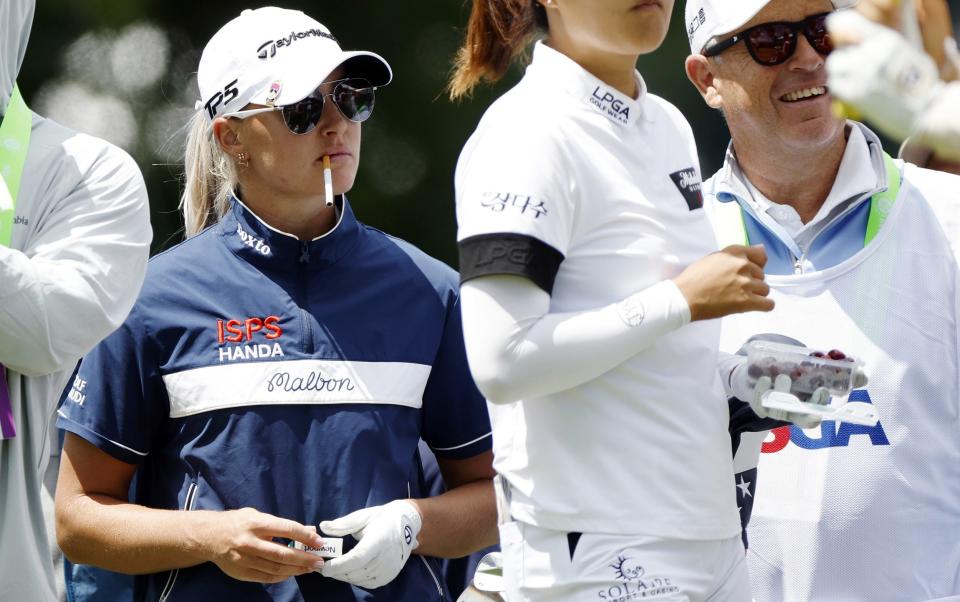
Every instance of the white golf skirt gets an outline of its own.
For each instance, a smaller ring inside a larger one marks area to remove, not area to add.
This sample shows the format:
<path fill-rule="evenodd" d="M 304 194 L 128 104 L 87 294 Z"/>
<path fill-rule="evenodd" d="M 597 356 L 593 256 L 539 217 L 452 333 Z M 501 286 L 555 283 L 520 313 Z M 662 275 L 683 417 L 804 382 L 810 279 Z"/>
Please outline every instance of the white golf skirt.
<path fill-rule="evenodd" d="M 516 521 L 509 521 L 499 526 L 504 568 L 504 597 L 507 602 L 557 602 L 712 601 L 750 602 L 751 598 L 743 545 L 740 537 L 713 541 L 691 541 L 642 536 L 560 532 L 544 529 Z"/>

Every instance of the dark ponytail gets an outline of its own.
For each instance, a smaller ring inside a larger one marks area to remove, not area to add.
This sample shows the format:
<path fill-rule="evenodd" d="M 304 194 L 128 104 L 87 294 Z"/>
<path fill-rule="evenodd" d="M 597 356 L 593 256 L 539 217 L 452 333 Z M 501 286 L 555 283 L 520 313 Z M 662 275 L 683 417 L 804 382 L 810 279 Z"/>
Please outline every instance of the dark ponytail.
<path fill-rule="evenodd" d="M 494 83 L 502 77 L 514 61 L 522 57 L 528 45 L 537 34 L 547 31 L 547 21 L 544 8 L 535 0 L 473 0 L 472 8 L 464 41 L 456 56 L 453 73 L 448 84 L 448 91 L 451 99 L 455 100 L 469 94 L 479 82 Z"/>

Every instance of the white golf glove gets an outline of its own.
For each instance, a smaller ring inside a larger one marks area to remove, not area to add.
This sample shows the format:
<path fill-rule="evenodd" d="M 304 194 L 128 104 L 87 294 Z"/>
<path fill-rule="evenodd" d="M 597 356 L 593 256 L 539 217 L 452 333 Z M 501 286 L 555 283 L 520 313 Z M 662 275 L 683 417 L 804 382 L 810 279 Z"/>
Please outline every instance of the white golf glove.
<path fill-rule="evenodd" d="M 823 421 L 821 416 L 775 409 L 769 409 L 763 406 L 763 399 L 773 391 L 782 394 L 790 394 L 791 380 L 787 375 L 779 375 L 775 381 L 771 381 L 770 377 L 765 376 L 758 379 L 753 396 L 749 398 L 751 407 L 756 414 L 762 418 L 770 418 L 786 422 L 790 422 L 805 429 L 817 427 Z M 830 400 L 830 394 L 828 390 L 822 387 L 815 390 L 806 402 L 818 405 L 827 405 Z"/>
<path fill-rule="evenodd" d="M 369 589 L 381 587 L 392 581 L 399 573 L 412 552 L 418 545 L 417 537 L 422 527 L 422 518 L 412 503 L 406 500 L 396 500 L 387 504 L 359 510 L 334 520 L 321 522 L 319 526 L 321 531 L 327 535 L 339 537 L 351 535 L 360 542 L 351 551 L 340 557 L 327 560 L 320 572 L 324 576 Z"/>
<path fill-rule="evenodd" d="M 917 124 L 916 141 L 926 147 L 932 149 L 937 157 L 955 162 L 960 162 L 960 81 L 954 81 L 943 87 L 937 97 L 920 117 Z"/>
<path fill-rule="evenodd" d="M 831 15 L 826 22 L 832 34 L 848 39 L 860 39 L 859 43 L 841 47 L 833 51 L 827 59 L 827 84 L 832 95 L 852 106 L 881 131 L 901 141 L 921 128 L 920 121 L 927 109 L 934 103 L 944 86 L 936 64 L 923 50 L 917 48 L 898 32 L 873 22 L 856 11 L 842 11 Z"/>
<path fill-rule="evenodd" d="M 960 79 L 960 53 L 955 40 L 948 35 L 944 40 L 944 65 L 938 78 L 933 59 L 902 35 L 856 14 L 834 14 L 828 22 L 831 32 L 840 39 L 859 39 L 863 42 L 837 49 L 827 61 L 831 93 L 858 110 L 883 132 L 902 139 L 905 131 L 915 144 L 932 150 L 938 159 L 960 163 L 960 81 L 950 81 Z M 901 82 L 911 82 L 910 93 L 901 94 Z M 857 94 L 870 96 L 870 102 L 864 104 Z"/>
<path fill-rule="evenodd" d="M 828 17 L 828 26 L 832 34 L 848 39 L 860 39 L 859 43 L 837 48 L 827 59 L 828 85 L 831 95 L 851 105 L 880 130 L 900 141 L 921 129 L 920 120 L 945 86 L 939 77 L 939 70 L 931 57 L 913 45 L 900 33 L 871 21 L 856 11 L 841 11 Z"/>
<path fill-rule="evenodd" d="M 744 357 L 742 362 L 734 370 L 731 376 L 731 386 L 735 397 L 749 402 L 752 410 L 761 418 L 770 418 L 795 424 L 803 428 L 812 428 L 818 426 L 823 419 L 819 416 L 766 408 L 762 404 L 763 396 L 774 389 L 771 379 L 767 377 L 760 378 L 752 388 L 748 383 L 747 364 L 747 358 Z M 807 402 L 822 405 L 828 404 L 830 400 L 830 395 L 828 390 L 822 387 L 815 390 Z M 778 382 L 777 391 L 789 394 L 790 390 L 790 381 L 788 376 L 785 381 Z"/>

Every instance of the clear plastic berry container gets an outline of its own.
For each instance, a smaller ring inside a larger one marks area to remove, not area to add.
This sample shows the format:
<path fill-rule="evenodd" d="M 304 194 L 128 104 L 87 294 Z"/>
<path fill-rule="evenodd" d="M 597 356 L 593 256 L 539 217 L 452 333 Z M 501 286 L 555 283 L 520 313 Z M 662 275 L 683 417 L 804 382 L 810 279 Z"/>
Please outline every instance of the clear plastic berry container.
<path fill-rule="evenodd" d="M 766 375 L 774 381 L 779 374 L 787 374 L 791 379 L 791 388 L 790 392 L 802 400 L 808 399 L 814 391 L 821 387 L 827 388 L 833 397 L 845 397 L 865 380 L 861 362 L 837 350 L 823 351 L 780 343 L 764 341 L 752 341 L 747 346 L 748 357 L 747 366 L 748 384 L 753 387 L 759 378 Z"/>

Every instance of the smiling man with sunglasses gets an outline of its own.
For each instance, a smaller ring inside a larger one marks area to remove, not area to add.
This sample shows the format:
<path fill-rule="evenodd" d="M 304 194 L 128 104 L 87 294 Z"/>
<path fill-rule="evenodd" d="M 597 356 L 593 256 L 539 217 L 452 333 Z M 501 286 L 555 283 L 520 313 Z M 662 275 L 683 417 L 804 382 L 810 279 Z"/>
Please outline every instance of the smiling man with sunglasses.
<path fill-rule="evenodd" d="M 931 600 L 960 595 L 960 393 L 958 361 L 960 271 L 955 246 L 960 239 L 960 207 L 956 199 L 960 178 L 895 161 L 885 154 L 876 135 L 859 122 L 838 120 L 832 113 L 825 63 L 833 47 L 824 17 L 836 7 L 828 0 L 688 0 L 685 17 L 692 55 L 686 59 L 686 72 L 709 106 L 723 111 L 732 139 L 722 168 L 703 184 L 704 202 L 722 244 L 763 244 L 767 253 L 766 279 L 777 307 L 771 312 L 724 317 L 722 350 L 734 351 L 756 333 L 780 333 L 816 348 L 839 345 L 865 362 L 870 386 L 852 392 L 850 400 L 874 404 L 881 420 L 874 428 L 824 421 L 816 430 L 784 425 L 771 431 L 744 433 L 735 454 L 736 494 L 749 540 L 748 563 L 755 600 Z M 757 422 L 747 428 L 770 428 Z"/>

